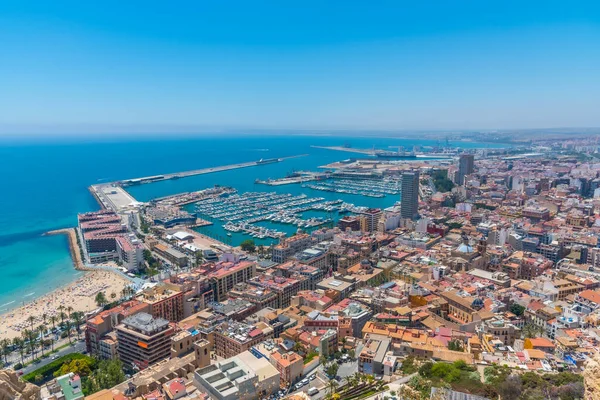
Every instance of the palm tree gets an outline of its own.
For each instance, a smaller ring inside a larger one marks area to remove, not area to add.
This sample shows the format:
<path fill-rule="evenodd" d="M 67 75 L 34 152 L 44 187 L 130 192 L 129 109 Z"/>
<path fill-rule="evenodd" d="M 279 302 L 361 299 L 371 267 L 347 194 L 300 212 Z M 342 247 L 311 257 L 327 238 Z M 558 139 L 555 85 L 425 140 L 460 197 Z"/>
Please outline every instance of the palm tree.
<path fill-rule="evenodd" d="M 65 328 L 68 336 L 69 342 L 70 345 L 71 343 L 71 333 L 72 325 L 70 320 L 67 320 L 65 324 Z"/>
<path fill-rule="evenodd" d="M 58 319 L 55 315 L 51 315 L 53 316 L 50 316 L 50 322 L 52 323 L 53 329 L 54 331 L 56 327 L 55 328 L 55 323 L 56 323 Z"/>
<path fill-rule="evenodd" d="M 263 245 L 262 244 L 257 246 L 257 252 L 260 258 L 261 257 L 264 255 L 264 250 L 265 250 Z"/>
<path fill-rule="evenodd" d="M 44 325 L 39 325 L 41 326 L 38 326 L 37 330 L 40 334 L 40 345 L 42 356 L 43 359 L 44 355 L 44 334 L 46 330 Z"/>
<path fill-rule="evenodd" d="M 96 304 L 100 307 L 103 307 L 107 302 L 105 295 L 103 292 L 98 292 L 95 298 L 95 300 Z"/>
<path fill-rule="evenodd" d="M 72 311 L 73 313 L 73 308 L 70 306 L 68 306 L 66 310 L 67 310 L 68 316 L 69 319 L 73 318 L 71 316 Z"/>
<path fill-rule="evenodd" d="M 29 346 L 30 348 L 30 339 L 29 330 L 25 328 L 22 332 L 21 330 L 22 339 L 23 337 L 24 346 Z"/>
<path fill-rule="evenodd" d="M 63 312 L 61 312 L 60 315 L 61 321 L 60 325 L 64 330 L 65 321 L 67 317 L 67 315 Z"/>
<path fill-rule="evenodd" d="M 57 308 L 60 313 L 61 323 L 64 322 L 64 319 L 66 315 L 62 312 L 66 309 L 65 308 L 63 305 L 59 305 Z"/>
<path fill-rule="evenodd" d="M 43 323 L 45 324 L 48 316 L 47 315 L 46 313 L 43 313 L 42 316 Z"/>
<path fill-rule="evenodd" d="M 50 337 L 49 341 L 50 340 L 51 347 L 51 351 L 54 351 L 54 342 L 55 342 L 54 338 Z"/>
<path fill-rule="evenodd" d="M 83 313 L 81 312 L 77 312 L 73 313 L 73 322 L 74 322 L 77 333 L 77 337 L 79 340 L 80 331 L 80 327 L 83 322 Z"/>
<path fill-rule="evenodd" d="M 9 339 L 2 339 L 4 340 L 0 341 L 1 354 L 4 356 L 4 361 L 6 365 L 7 363 L 7 357 L 9 353 L 10 355 L 10 345 L 11 343 Z"/>
<path fill-rule="evenodd" d="M 329 396 L 333 396 L 336 392 L 336 389 L 338 385 L 337 381 L 333 380 L 335 379 L 330 379 L 327 385 L 328 389 L 328 394 Z"/>
<path fill-rule="evenodd" d="M 117 295 L 115 292 L 112 292 L 110 295 L 111 299 L 114 301 L 116 299 Z"/>
<path fill-rule="evenodd" d="M 360 372 L 354 372 L 356 373 L 352 374 L 352 378 L 354 378 L 354 383 L 357 387 L 360 383 L 360 379 L 361 375 Z"/>
<path fill-rule="evenodd" d="M 28 317 L 27 320 L 31 325 L 31 329 L 33 330 L 34 329 L 33 324 L 35 321 L 35 317 L 32 315 Z"/>
<path fill-rule="evenodd" d="M 21 364 L 24 364 L 24 341 L 20 338 L 17 337 L 13 338 L 13 345 L 15 345 L 16 346 L 21 357 Z"/>
<path fill-rule="evenodd" d="M 352 382 L 353 380 L 352 376 L 347 376 L 342 379 L 343 384 L 341 385 L 344 386 L 348 386 L 348 387 L 352 386 Z"/>

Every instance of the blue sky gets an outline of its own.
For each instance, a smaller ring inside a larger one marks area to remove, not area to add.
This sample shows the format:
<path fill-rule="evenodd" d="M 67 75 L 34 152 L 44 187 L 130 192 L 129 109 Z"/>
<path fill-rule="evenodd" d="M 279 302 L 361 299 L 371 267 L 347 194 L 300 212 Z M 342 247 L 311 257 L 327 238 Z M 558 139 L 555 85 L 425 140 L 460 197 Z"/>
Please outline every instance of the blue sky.
<path fill-rule="evenodd" d="M 600 126 L 600 4 L 596 1 L 381 1 L 377 2 L 329 1 L 202 1 L 184 2 L 128 1 L 4 1 L 0 2 L 0 132 L 116 130 L 205 129 L 235 127 L 323 129 L 474 129 Z"/>

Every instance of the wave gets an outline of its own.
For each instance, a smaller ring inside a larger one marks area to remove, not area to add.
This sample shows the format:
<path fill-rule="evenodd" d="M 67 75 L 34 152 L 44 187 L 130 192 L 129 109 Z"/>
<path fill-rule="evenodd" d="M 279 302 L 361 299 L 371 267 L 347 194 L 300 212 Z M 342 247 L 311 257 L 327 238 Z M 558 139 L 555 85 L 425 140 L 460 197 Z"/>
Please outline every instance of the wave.
<path fill-rule="evenodd" d="M 35 293 L 36 292 L 32 292 L 23 296 L 24 297 L 29 297 L 34 295 Z"/>
<path fill-rule="evenodd" d="M 13 301 L 0 305 L 0 307 L 2 307 L 7 306 L 16 302 L 16 301 L 13 300 Z"/>

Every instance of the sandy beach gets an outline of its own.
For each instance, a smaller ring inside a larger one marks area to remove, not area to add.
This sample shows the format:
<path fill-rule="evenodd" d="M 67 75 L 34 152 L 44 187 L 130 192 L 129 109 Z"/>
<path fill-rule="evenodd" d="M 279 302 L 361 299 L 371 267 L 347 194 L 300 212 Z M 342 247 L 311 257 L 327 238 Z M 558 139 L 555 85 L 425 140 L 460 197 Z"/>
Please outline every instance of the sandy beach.
<path fill-rule="evenodd" d="M 72 307 L 74 311 L 88 312 L 98 308 L 94 301 L 96 294 L 100 291 L 104 292 L 108 301 L 112 301 L 111 293 L 116 293 L 117 299 L 121 297 L 121 292 L 130 282 L 116 273 L 108 271 L 93 271 L 86 274 L 74 282 L 34 300 L 18 308 L 11 310 L 4 314 L 0 315 L 0 339 L 20 336 L 23 329 L 31 329 L 31 323 L 27 320 L 32 314 L 35 318 L 34 327 L 43 324 L 42 314 L 47 314 L 46 323 L 51 327 L 50 316 L 55 315 L 60 315 L 59 306 Z"/>

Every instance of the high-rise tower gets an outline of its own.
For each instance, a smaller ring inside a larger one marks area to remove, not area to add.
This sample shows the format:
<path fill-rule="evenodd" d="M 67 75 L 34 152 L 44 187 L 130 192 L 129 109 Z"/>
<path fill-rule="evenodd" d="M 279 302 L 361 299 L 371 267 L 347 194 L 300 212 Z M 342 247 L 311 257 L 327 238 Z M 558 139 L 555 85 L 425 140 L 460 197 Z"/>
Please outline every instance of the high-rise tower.
<path fill-rule="evenodd" d="M 419 178 L 419 171 L 414 171 L 412 172 L 406 172 L 402 174 L 401 189 L 401 217 L 407 219 L 417 219 L 418 215 Z"/>

